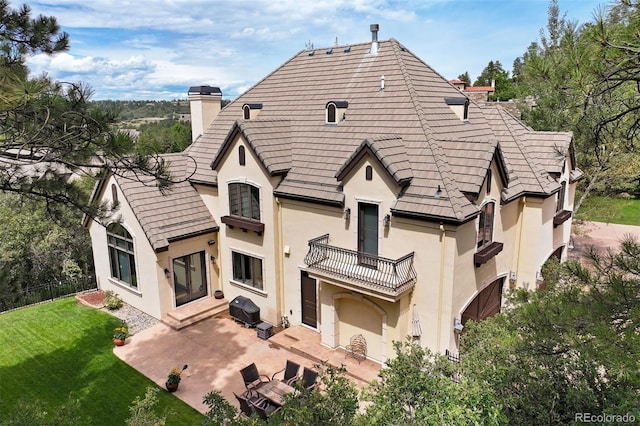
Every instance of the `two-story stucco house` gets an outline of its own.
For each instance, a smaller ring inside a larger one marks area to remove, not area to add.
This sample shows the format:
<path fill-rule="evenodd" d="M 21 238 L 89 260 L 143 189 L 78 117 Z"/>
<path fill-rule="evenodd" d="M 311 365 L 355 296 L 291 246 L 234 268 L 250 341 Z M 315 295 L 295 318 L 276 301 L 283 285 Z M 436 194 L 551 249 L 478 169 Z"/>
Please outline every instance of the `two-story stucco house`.
<path fill-rule="evenodd" d="M 205 306 L 216 290 L 223 290 L 227 301 L 243 295 L 259 306 L 262 320 L 278 325 L 284 315 L 292 325 L 307 327 L 320 333 L 322 343 L 331 348 L 344 347 L 356 333 L 366 337 L 369 358 L 383 363 L 392 353 L 392 342 L 411 336 L 434 351 L 456 350 L 458 333 L 467 319 L 480 320 L 499 312 L 506 289 L 523 286 L 537 288 L 542 264 L 553 255 L 565 259 L 576 182 L 582 175 L 575 163 L 571 133 L 535 132 L 497 106 L 476 104 L 396 40 L 377 41 L 377 25 L 371 25 L 372 42 L 300 52 L 221 110 L 221 90 L 207 86 L 194 86 L 189 91 L 194 142 L 184 153 L 167 155 L 178 183 L 164 196 L 147 182 L 112 176 L 98 184 L 93 197 L 102 201 L 119 203 L 118 215 L 106 226 L 88 220 L 100 289 L 117 291 L 126 302 L 158 318 L 178 317 L 183 306 Z"/>

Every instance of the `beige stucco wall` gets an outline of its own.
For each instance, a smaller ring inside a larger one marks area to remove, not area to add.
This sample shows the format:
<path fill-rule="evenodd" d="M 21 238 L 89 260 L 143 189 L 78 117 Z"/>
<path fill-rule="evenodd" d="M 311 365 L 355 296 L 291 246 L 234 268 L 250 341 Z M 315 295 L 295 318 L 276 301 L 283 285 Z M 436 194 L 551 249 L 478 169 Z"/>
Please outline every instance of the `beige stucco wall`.
<path fill-rule="evenodd" d="M 201 186 L 197 189 L 204 197 L 205 203 L 220 226 L 219 255 L 216 262 L 221 274 L 221 285 L 227 299 L 231 300 L 240 295 L 250 298 L 260 309 L 261 319 L 273 324 L 279 324 L 281 315 L 280 302 L 281 298 L 279 289 L 280 285 L 278 266 L 282 250 L 278 250 L 277 207 L 272 191 L 280 178 L 269 176 L 266 170 L 251 148 L 242 137 L 238 137 L 232 144 L 218 167 L 218 190 Z M 252 231 L 244 232 L 236 226 L 232 229 L 222 223 L 219 218 L 230 214 L 229 205 L 228 185 L 235 182 L 247 183 L 260 188 L 260 220 L 265 226 L 264 234 L 260 235 Z M 232 259 L 232 251 L 262 259 L 263 277 L 263 290 L 258 290 L 233 280 Z M 238 147 L 245 146 L 245 166 L 239 166 Z"/>

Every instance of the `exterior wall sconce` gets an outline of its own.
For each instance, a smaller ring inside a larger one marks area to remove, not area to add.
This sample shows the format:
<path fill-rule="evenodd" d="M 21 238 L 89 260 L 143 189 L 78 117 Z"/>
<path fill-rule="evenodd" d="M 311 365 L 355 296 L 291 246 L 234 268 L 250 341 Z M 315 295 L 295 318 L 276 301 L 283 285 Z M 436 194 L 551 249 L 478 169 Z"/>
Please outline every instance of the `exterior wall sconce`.
<path fill-rule="evenodd" d="M 458 334 L 462 332 L 464 328 L 464 326 L 458 318 L 454 318 L 454 322 L 453 329 L 454 327 L 454 332 L 458 333 Z"/>
<path fill-rule="evenodd" d="M 170 272 L 168 268 L 164 268 L 164 274 L 167 279 L 171 278 L 170 277 Z"/>
<path fill-rule="evenodd" d="M 216 243 L 216 241 L 214 240 L 208 240 L 207 243 L 209 246 L 217 244 Z"/>
<path fill-rule="evenodd" d="M 215 263 L 216 258 L 214 257 L 216 256 L 211 255 L 210 258 L 211 262 Z"/>
<path fill-rule="evenodd" d="M 344 211 L 344 219 L 349 220 L 350 218 L 351 213 L 351 209 L 350 208 L 346 208 Z"/>
<path fill-rule="evenodd" d="M 383 223 L 384 227 L 388 227 L 390 223 L 390 214 L 386 214 L 383 219 Z"/>

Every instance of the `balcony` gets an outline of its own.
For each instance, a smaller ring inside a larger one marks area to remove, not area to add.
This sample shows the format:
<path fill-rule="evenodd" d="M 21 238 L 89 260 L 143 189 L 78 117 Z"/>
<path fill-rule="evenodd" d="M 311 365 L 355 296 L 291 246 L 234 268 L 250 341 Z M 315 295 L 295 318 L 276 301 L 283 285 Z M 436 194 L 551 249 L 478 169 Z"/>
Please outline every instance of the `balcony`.
<path fill-rule="evenodd" d="M 329 233 L 308 241 L 309 250 L 304 260 L 309 272 L 327 280 L 333 284 L 359 292 L 371 295 L 388 301 L 395 302 L 406 292 L 412 288 L 416 281 L 416 274 L 413 264 L 414 253 L 412 252 L 396 260 L 381 257 L 329 245 Z"/>

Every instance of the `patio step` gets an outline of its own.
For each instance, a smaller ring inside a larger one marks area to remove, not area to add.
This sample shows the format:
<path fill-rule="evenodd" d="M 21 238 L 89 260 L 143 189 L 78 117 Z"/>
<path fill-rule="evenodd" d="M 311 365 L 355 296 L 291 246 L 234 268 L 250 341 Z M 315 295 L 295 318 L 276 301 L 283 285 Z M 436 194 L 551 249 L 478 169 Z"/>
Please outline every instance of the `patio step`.
<path fill-rule="evenodd" d="M 167 325 L 176 330 L 180 330 L 203 320 L 228 313 L 228 299 L 217 299 L 211 297 L 205 299 L 190 303 L 166 314 L 162 317 L 162 322 Z"/>
<path fill-rule="evenodd" d="M 278 334 L 279 338 L 271 338 L 270 341 L 273 344 L 305 358 L 315 363 L 327 362 L 335 367 L 338 367 L 344 364 L 347 368 L 346 374 L 355 379 L 366 383 L 372 378 L 368 378 L 364 375 L 361 375 L 358 367 L 345 365 L 350 361 L 341 362 L 342 357 L 337 354 L 347 354 L 341 349 L 332 349 L 319 346 L 319 342 L 315 342 L 311 344 L 303 339 L 301 335 L 295 334 L 303 329 L 299 327 L 293 327 Z"/>

